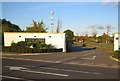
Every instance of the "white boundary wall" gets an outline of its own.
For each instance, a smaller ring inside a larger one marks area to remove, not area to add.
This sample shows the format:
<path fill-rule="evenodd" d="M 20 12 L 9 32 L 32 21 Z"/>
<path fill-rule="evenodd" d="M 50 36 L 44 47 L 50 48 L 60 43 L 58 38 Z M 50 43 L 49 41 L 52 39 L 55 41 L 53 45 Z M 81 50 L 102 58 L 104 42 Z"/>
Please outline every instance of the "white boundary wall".
<path fill-rule="evenodd" d="M 120 42 L 120 33 L 114 33 L 114 51 L 115 51 L 119 50 Z"/>
<path fill-rule="evenodd" d="M 56 48 L 63 48 L 63 52 L 66 52 L 66 46 L 65 37 L 65 33 L 35 33 L 21 32 L 4 32 L 4 46 L 11 46 L 11 43 L 14 42 L 16 43 L 20 41 L 25 41 L 25 38 L 44 38 L 45 39 L 45 43 L 48 44 L 50 44 Z"/>

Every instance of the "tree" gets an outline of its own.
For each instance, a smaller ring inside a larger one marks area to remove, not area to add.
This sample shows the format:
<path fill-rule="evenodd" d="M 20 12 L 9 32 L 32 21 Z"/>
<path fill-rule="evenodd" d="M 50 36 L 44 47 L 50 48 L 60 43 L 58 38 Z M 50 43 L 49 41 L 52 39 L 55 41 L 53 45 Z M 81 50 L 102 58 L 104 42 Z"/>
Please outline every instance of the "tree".
<path fill-rule="evenodd" d="M 101 43 L 113 43 L 113 39 L 115 38 L 109 36 L 108 34 L 103 33 L 103 35 L 97 37 L 98 41 Z"/>
<path fill-rule="evenodd" d="M 17 25 L 14 24 L 9 21 L 8 21 L 5 19 L 0 19 L 0 23 L 3 25 L 1 27 L 0 25 L 1 29 L 0 27 L 1 31 L 0 33 L 2 34 L 2 44 L 4 47 L 4 32 L 20 32 L 21 30 L 21 28 Z"/>
<path fill-rule="evenodd" d="M 68 29 L 64 31 L 64 34 L 65 32 L 68 37 L 72 37 L 73 39 L 74 35 L 73 31 L 72 31 Z"/>
<path fill-rule="evenodd" d="M 20 27 L 17 25 L 13 24 L 9 21 L 5 20 L 7 19 L 2 19 L 2 33 L 5 32 L 17 32 L 21 31 Z M 1 23 L 1 19 L 0 21 Z"/>
<path fill-rule="evenodd" d="M 36 21 L 32 20 L 32 24 L 33 22 L 32 26 L 26 28 L 26 32 L 46 32 L 47 28 L 45 28 L 45 26 L 43 22 L 44 21 L 41 21 L 37 23 Z"/>
<path fill-rule="evenodd" d="M 107 34 L 103 33 L 102 38 L 102 42 L 104 43 L 108 43 L 110 41 L 111 37 Z"/>
<path fill-rule="evenodd" d="M 97 37 L 98 43 L 102 43 L 102 36 L 99 36 Z"/>

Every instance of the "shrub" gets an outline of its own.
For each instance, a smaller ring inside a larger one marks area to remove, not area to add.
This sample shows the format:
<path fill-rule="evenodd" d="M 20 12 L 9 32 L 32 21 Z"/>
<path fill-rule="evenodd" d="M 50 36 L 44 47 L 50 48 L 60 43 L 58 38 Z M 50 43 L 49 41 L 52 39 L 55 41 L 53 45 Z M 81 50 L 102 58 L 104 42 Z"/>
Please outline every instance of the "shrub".
<path fill-rule="evenodd" d="M 51 45 L 46 45 L 45 43 L 33 42 L 35 43 L 29 42 L 21 41 L 17 43 L 12 42 L 10 47 L 2 47 L 3 49 L 2 50 L 3 52 L 7 52 L 20 53 L 43 53 L 56 52 L 62 52 L 63 49 L 59 48 L 61 49 L 51 48 L 50 49 Z M 33 47 L 34 48 L 30 48 L 31 44 Z"/>
<path fill-rule="evenodd" d="M 15 44 L 12 40 L 11 46 L 15 46 L 16 44 L 16 42 Z"/>
<path fill-rule="evenodd" d="M 11 45 L 12 46 L 22 47 L 26 47 L 30 46 L 30 44 L 24 41 L 20 41 L 16 43 L 12 42 Z"/>
<path fill-rule="evenodd" d="M 115 51 L 113 55 L 114 58 L 120 59 L 120 51 Z"/>
<path fill-rule="evenodd" d="M 44 43 L 40 43 L 36 41 L 37 42 L 30 42 L 20 41 L 16 43 L 12 42 L 11 45 L 11 46 L 24 47 L 29 47 L 29 49 L 31 45 L 33 48 L 38 48 L 43 49 L 44 48 L 48 48 L 52 45 L 48 45 Z"/>

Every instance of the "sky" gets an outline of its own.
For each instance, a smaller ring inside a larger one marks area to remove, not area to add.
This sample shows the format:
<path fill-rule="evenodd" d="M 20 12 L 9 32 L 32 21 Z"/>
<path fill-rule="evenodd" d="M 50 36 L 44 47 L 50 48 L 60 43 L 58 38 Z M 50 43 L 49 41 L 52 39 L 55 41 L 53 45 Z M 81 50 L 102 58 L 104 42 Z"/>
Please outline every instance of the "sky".
<path fill-rule="evenodd" d="M 62 32 L 67 29 L 69 29 L 73 31 L 75 35 L 82 35 L 86 33 L 87 33 L 90 35 L 92 34 L 93 30 L 98 32 L 97 33 L 99 36 L 108 30 L 105 29 L 107 25 L 111 25 L 112 27 L 110 34 L 111 34 L 118 31 L 118 8 L 116 5 L 116 3 L 95 2 L 2 2 L 2 18 L 4 18 L 19 26 L 20 28 L 25 30 L 26 28 L 32 24 L 32 19 L 38 22 L 42 20 L 44 21 L 44 23 L 48 28 L 48 32 L 50 32 L 52 31 L 51 24 L 51 12 L 54 12 L 54 24 L 55 22 L 54 28 L 54 32 L 56 31 L 57 23 L 59 19 L 61 22 L 62 27 L 61 28 L 61 32 Z"/>

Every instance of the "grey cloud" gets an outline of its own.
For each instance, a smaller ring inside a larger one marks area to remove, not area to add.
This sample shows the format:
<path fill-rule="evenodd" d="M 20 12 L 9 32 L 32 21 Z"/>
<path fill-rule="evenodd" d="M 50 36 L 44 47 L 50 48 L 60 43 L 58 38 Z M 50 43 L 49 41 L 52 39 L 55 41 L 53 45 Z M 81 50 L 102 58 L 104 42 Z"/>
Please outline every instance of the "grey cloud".
<path fill-rule="evenodd" d="M 101 25 L 97 24 L 90 26 L 87 28 L 92 28 L 99 29 L 103 29 L 105 28 Z"/>

